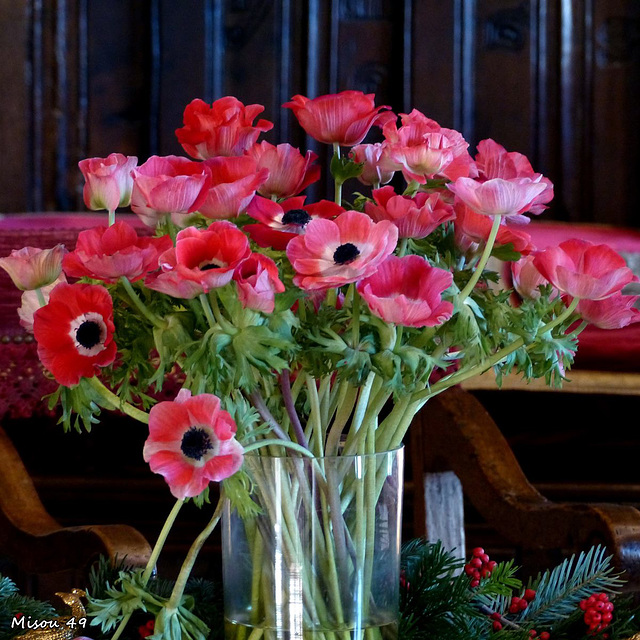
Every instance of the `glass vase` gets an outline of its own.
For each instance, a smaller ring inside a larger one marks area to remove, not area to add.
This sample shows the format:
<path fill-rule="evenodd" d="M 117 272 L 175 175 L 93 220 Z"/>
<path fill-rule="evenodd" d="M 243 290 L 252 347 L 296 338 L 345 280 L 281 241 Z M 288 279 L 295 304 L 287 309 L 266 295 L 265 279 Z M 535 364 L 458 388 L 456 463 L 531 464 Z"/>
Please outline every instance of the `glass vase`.
<path fill-rule="evenodd" d="M 377 640 L 397 637 L 403 465 L 403 448 L 374 454 L 308 458 L 291 456 L 247 455 L 243 466 L 252 483 L 251 498 L 260 512 L 243 518 L 229 505 L 224 513 L 222 534 L 226 637 L 230 640 Z"/>

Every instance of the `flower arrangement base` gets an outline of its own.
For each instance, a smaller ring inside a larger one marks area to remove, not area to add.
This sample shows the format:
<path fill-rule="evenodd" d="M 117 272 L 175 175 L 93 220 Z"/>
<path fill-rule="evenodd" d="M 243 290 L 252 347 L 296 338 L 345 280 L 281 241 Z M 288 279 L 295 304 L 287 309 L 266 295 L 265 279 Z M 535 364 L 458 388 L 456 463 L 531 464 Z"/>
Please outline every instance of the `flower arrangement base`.
<path fill-rule="evenodd" d="M 377 640 L 397 638 L 403 453 L 401 448 L 393 451 L 371 454 L 324 457 L 285 457 L 249 455 L 245 456 L 245 468 L 251 483 L 251 497 L 259 512 L 241 514 L 229 506 L 223 516 L 223 563 L 226 633 L 228 640 L 357 640 Z"/>

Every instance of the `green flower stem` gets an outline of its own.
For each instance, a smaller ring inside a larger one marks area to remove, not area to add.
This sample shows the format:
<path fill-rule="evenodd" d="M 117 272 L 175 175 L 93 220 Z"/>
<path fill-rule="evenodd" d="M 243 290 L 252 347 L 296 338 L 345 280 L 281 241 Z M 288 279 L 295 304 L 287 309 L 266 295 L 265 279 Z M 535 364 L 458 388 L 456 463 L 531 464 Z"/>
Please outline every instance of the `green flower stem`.
<path fill-rule="evenodd" d="M 310 433 L 306 435 L 312 448 L 315 448 L 315 452 L 316 456 L 322 456 L 324 439 L 322 432 L 322 428 L 320 406 L 318 392 L 316 385 L 316 380 L 308 374 L 305 374 L 308 396 L 308 400 L 311 408 L 309 418 L 309 423 L 307 429 Z M 316 441 L 314 442 L 310 439 L 312 438 Z"/>
<path fill-rule="evenodd" d="M 355 283 L 351 285 L 353 291 L 352 314 L 352 348 L 357 351 L 360 341 L 360 296 L 355 287 Z"/>
<path fill-rule="evenodd" d="M 108 226 L 113 226 L 111 225 L 115 224 L 115 210 L 109 210 L 108 213 Z"/>
<path fill-rule="evenodd" d="M 251 402 L 264 422 L 268 424 L 276 435 L 284 442 L 286 442 L 290 440 L 288 436 L 284 431 L 282 427 L 271 413 L 268 408 L 258 389 L 254 389 L 249 396 Z"/>
<path fill-rule="evenodd" d="M 214 328 L 218 324 L 212 310 L 210 302 L 208 296 L 202 292 L 198 297 L 202 307 L 204 313 L 210 328 Z"/>
<path fill-rule="evenodd" d="M 498 364 L 509 355 L 518 349 L 524 346 L 525 342 L 523 338 L 519 338 L 503 348 L 479 364 L 467 370 L 463 369 L 446 377 L 441 379 L 429 388 L 416 393 L 412 396 L 414 400 L 428 399 L 455 385 L 475 376 L 483 373 L 490 368 Z M 544 325 L 537 331 L 536 336 L 551 330 L 569 318 L 575 310 L 580 300 L 575 297 L 570 304 L 558 317 Z"/>
<path fill-rule="evenodd" d="M 146 587 L 171 528 L 180 510 L 184 503 L 184 499 L 178 499 L 167 518 L 159 535 L 142 575 L 142 584 Z M 116 640 L 120 637 L 128 623 L 134 611 L 132 611 L 124 615 L 111 639 Z"/>
<path fill-rule="evenodd" d="M 399 243 L 398 246 L 398 257 L 402 257 L 406 255 L 407 250 L 408 246 L 408 238 L 402 238 Z"/>
<path fill-rule="evenodd" d="M 223 488 L 221 488 L 219 500 L 213 515 L 209 522 L 193 543 L 182 566 L 167 605 L 167 609 L 177 610 L 180 605 L 186 584 L 199 553 L 202 547 L 211 534 L 220 519 L 226 499 Z"/>
<path fill-rule="evenodd" d="M 406 196 L 413 197 L 417 193 L 421 185 L 415 180 L 411 180 L 407 185 L 406 189 L 402 194 Z"/>
<path fill-rule="evenodd" d="M 144 317 L 156 327 L 161 329 L 166 327 L 166 323 L 162 319 L 158 317 L 150 310 L 148 308 L 137 294 L 130 281 L 125 276 L 121 276 L 120 282 L 127 293 L 131 301 Z"/>
<path fill-rule="evenodd" d="M 47 303 L 41 288 L 36 288 L 35 291 L 38 302 L 41 307 L 46 305 Z"/>
<path fill-rule="evenodd" d="M 342 185 L 343 183 L 334 177 L 335 197 L 334 199 L 336 204 L 341 205 L 342 199 Z M 333 143 L 333 150 L 336 157 L 340 160 L 340 145 L 337 143 Z"/>
<path fill-rule="evenodd" d="M 458 303 L 462 305 L 475 286 L 482 274 L 491 254 L 500 226 L 502 216 L 495 216 L 493 222 L 491 230 L 480 259 L 476 266 L 475 270 L 467 284 L 458 296 Z"/>
<path fill-rule="evenodd" d="M 147 584 L 159 557 L 168 535 L 177 517 L 180 510 L 184 504 L 184 499 L 178 499 L 175 504 L 165 522 L 150 556 L 142 576 L 143 585 Z"/>
<path fill-rule="evenodd" d="M 358 400 L 352 421 L 344 447 L 344 454 L 352 453 L 360 440 L 358 433 L 362 425 L 368 407 L 373 385 L 376 380 L 376 376 L 374 372 L 370 372 L 364 384 L 360 390 Z"/>
<path fill-rule="evenodd" d="M 337 455 L 340 442 L 343 430 L 349 419 L 354 409 L 358 395 L 358 388 L 345 381 L 343 383 L 345 391 L 341 401 L 337 404 L 337 413 L 331 426 L 327 437 L 325 451 L 326 455 Z"/>
<path fill-rule="evenodd" d="M 282 394 L 286 410 L 297 441 L 302 446 L 308 449 L 309 445 L 296 410 L 291 388 L 290 374 L 289 370 L 283 370 L 280 377 Z"/>
<path fill-rule="evenodd" d="M 365 451 L 367 455 L 364 461 L 365 469 L 364 479 L 365 487 L 365 513 L 366 531 L 364 577 L 364 593 L 370 595 L 371 591 L 375 538 L 376 507 L 379 493 L 376 489 L 376 460 L 374 456 L 375 450 L 375 433 L 377 425 L 377 414 L 370 422 L 365 443 Z M 363 617 L 367 618 L 370 598 L 366 595 L 363 612 Z"/>
<path fill-rule="evenodd" d="M 271 439 L 264 439 L 248 445 L 244 448 L 244 453 L 246 454 L 266 446 L 276 445 L 291 449 L 303 455 L 311 458 L 315 457 L 313 453 L 303 446 L 289 440 Z"/>
<path fill-rule="evenodd" d="M 131 417 L 145 424 L 149 423 L 149 414 L 122 400 L 105 386 L 96 376 L 84 379 L 87 383 L 100 397 L 107 407 L 113 410 L 119 410 Z"/>

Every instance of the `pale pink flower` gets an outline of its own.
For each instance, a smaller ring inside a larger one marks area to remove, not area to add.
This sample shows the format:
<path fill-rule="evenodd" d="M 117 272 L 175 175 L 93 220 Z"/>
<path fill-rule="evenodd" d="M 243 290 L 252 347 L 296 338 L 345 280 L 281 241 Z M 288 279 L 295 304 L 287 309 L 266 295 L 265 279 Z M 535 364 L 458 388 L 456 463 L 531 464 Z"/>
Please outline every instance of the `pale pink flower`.
<path fill-rule="evenodd" d="M 390 107 L 386 106 L 375 107 L 374 94 L 365 94 L 359 91 L 344 91 L 337 94 L 322 95 L 314 99 L 310 99 L 301 95 L 296 95 L 282 106 L 292 109 L 301 126 L 310 136 L 323 143 L 352 147 L 361 143 L 373 125 L 383 126 L 387 122 L 395 119 L 395 115 L 387 111 Z"/>
<path fill-rule="evenodd" d="M 212 394 L 200 394 L 192 397 L 188 390 L 182 389 L 174 401 L 164 401 L 152 406 L 149 415 L 149 436 L 144 446 L 143 456 L 153 472 L 163 475 L 172 493 L 178 500 L 200 495 L 211 481 L 219 482 L 233 475 L 242 465 L 244 452 L 242 446 L 234 439 L 237 427 L 231 415 L 221 408 L 220 398 Z"/>
<path fill-rule="evenodd" d="M 536 197 L 546 190 L 547 185 L 540 181 L 536 182 L 529 178 L 521 178 L 510 180 L 495 178 L 482 182 L 469 178 L 462 177 L 446 185 L 457 197 L 461 201 L 474 211 L 481 214 L 491 216 L 516 216 L 528 211 Z"/>
<path fill-rule="evenodd" d="M 190 160 L 185 157 L 171 156 L 153 156 L 132 172 L 134 181 L 131 199 L 131 208 L 146 225 L 154 227 L 161 218 L 170 215 L 176 224 L 181 224 L 186 215 L 197 210 L 204 201 L 211 183 L 211 170 L 203 163 Z"/>
<path fill-rule="evenodd" d="M 514 288 L 522 298 L 532 299 L 536 299 L 540 297 L 540 286 L 549 284 L 548 280 L 539 272 L 534 263 L 534 255 L 528 255 L 515 262 L 510 262 L 511 275 Z"/>
<path fill-rule="evenodd" d="M 109 227 L 100 226 L 79 232 L 75 250 L 64 257 L 63 268 L 69 277 L 89 277 L 109 283 L 115 283 L 123 276 L 132 282 L 141 279 L 148 273 L 157 269 L 159 255 L 173 246 L 171 239 L 168 235 L 160 237 L 139 237 L 135 229 L 126 222 L 119 220 Z"/>
<path fill-rule="evenodd" d="M 211 185 L 206 193 L 206 197 L 197 209 L 201 214 L 210 219 L 226 219 L 236 217 L 243 214 L 254 197 L 257 189 L 263 184 L 269 175 L 267 169 L 258 169 L 256 161 L 252 158 L 247 156 L 235 157 L 221 157 L 209 158 L 203 162 L 211 172 Z"/>
<path fill-rule="evenodd" d="M 414 327 L 435 326 L 440 325 L 451 317 L 454 309 L 452 302 L 442 300 L 442 293 L 452 285 L 453 277 L 450 272 L 431 266 L 427 260 L 419 256 L 411 255 L 403 257 L 390 256 L 378 268 L 376 272 L 359 282 L 357 286 L 358 291 L 365 300 L 372 312 L 386 322 Z"/>
<path fill-rule="evenodd" d="M 113 153 L 105 158 L 90 158 L 79 161 L 78 165 L 85 179 L 83 194 L 84 203 L 89 209 L 96 210 L 104 209 L 110 212 L 114 211 L 119 207 L 129 206 L 133 183 L 131 172 L 137 166 L 138 158 L 134 156 L 125 156 L 119 153 Z"/>
<path fill-rule="evenodd" d="M 363 144 L 357 145 L 351 149 L 350 154 L 351 159 L 357 163 L 364 163 L 362 174 L 358 176 L 358 180 L 365 185 L 378 187 L 391 181 L 395 173 L 395 169 L 389 164 L 388 151 L 387 146 L 382 143 L 375 143 L 371 144 Z"/>
<path fill-rule="evenodd" d="M 590 300 L 586 299 L 582 300 L 578 303 L 577 310 L 582 319 L 599 328 L 609 330 L 622 328 L 635 323 L 640 322 L 640 311 L 636 306 L 638 302 L 638 296 L 632 295 L 624 295 L 620 292 L 617 292 L 604 300 Z"/>
<path fill-rule="evenodd" d="M 476 164 L 479 171 L 480 179 L 502 178 L 508 180 L 520 178 L 529 178 L 534 181 L 544 183 L 546 187 L 532 202 L 528 212 L 536 215 L 547 209 L 545 205 L 553 199 L 554 191 L 552 182 L 547 178 L 535 172 L 526 156 L 517 152 L 508 152 L 500 145 L 491 139 L 484 139 L 477 146 Z"/>
<path fill-rule="evenodd" d="M 41 249 L 28 246 L 18 250 L 12 250 L 9 256 L 0 259 L 0 267 L 6 271 L 17 288 L 24 291 L 37 289 L 52 283 L 58 278 L 61 272 L 63 258 L 67 251 L 64 245 L 60 244 L 51 249 Z"/>
<path fill-rule="evenodd" d="M 304 234 L 294 238 L 287 244 L 287 255 L 296 273 L 293 280 L 295 285 L 305 290 L 326 289 L 357 281 L 372 274 L 387 257 L 393 252 L 397 244 L 398 234 L 397 227 L 387 220 L 375 223 L 367 215 L 351 210 L 340 215 L 335 220 L 315 219 L 308 223 Z"/>
<path fill-rule="evenodd" d="M 310 150 L 303 156 L 299 150 L 287 143 L 280 144 L 276 146 L 264 141 L 255 145 L 247 151 L 247 155 L 255 159 L 259 168 L 268 170 L 268 179 L 259 187 L 258 192 L 265 197 L 289 198 L 298 194 L 320 177 L 320 167 L 315 164 L 318 156 Z"/>
<path fill-rule="evenodd" d="M 285 288 L 279 277 L 278 267 L 272 259 L 259 253 L 253 253 L 237 267 L 233 276 L 237 286 L 238 297 L 243 307 L 272 314 L 275 306 L 275 293 L 283 293 Z"/>
<path fill-rule="evenodd" d="M 560 291 L 576 298 L 583 299 L 598 300 L 610 297 L 634 279 L 633 272 L 626 266 L 626 262 L 617 252 L 607 245 L 595 245 L 590 242 L 577 239 L 572 239 L 561 243 L 558 247 L 550 247 L 536 254 L 533 263 L 543 276 Z"/>
<path fill-rule="evenodd" d="M 373 191 L 374 202 L 365 202 L 365 213 L 375 221 L 388 220 L 394 223 L 398 228 L 398 238 L 424 238 L 437 228 L 440 224 L 453 219 L 455 215 L 452 205 L 444 202 L 438 193 L 429 194 L 420 192 L 413 197 L 397 195 L 392 187 L 388 186 Z"/>
<path fill-rule="evenodd" d="M 264 106 L 256 104 L 246 106 L 235 97 L 227 96 L 214 101 L 210 106 L 201 99 L 195 99 L 185 108 L 183 118 L 184 126 L 176 130 L 177 139 L 189 155 L 197 159 L 205 159 L 218 156 L 241 156 L 254 144 L 261 132 L 266 132 L 273 128 L 273 123 L 261 118 L 254 126 L 253 121 L 264 110 Z"/>
<path fill-rule="evenodd" d="M 33 333 L 33 327 L 34 313 L 42 306 L 37 291 L 32 290 L 22 292 L 21 301 L 21 305 L 17 311 L 19 318 L 20 325 L 29 333 Z M 57 279 L 53 282 L 40 288 L 40 292 L 46 305 L 49 301 L 50 293 L 59 283 L 67 283 L 65 274 L 61 273 Z"/>
<path fill-rule="evenodd" d="M 383 129 L 389 158 L 401 170 L 407 181 L 414 180 L 421 184 L 436 176 L 443 176 L 452 180 L 462 176 L 476 176 L 476 170 L 472 159 L 467 150 L 468 144 L 459 131 L 442 127 L 435 121 L 415 109 L 409 114 L 401 114 L 402 127 L 398 128 L 395 121 L 387 123 Z"/>

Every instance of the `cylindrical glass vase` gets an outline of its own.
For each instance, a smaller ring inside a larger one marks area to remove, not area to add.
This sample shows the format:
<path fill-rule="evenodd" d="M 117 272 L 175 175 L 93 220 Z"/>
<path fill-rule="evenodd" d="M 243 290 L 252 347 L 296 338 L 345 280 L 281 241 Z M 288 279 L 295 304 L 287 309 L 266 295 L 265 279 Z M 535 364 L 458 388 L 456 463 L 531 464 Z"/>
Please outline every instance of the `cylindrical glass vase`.
<path fill-rule="evenodd" d="M 378 640 L 397 637 L 403 465 L 403 448 L 374 454 L 321 457 L 245 455 L 244 468 L 252 482 L 251 498 L 260 510 L 257 515 L 241 518 L 236 510 L 228 506 L 224 514 L 222 534 L 226 637 L 230 640 Z"/>

